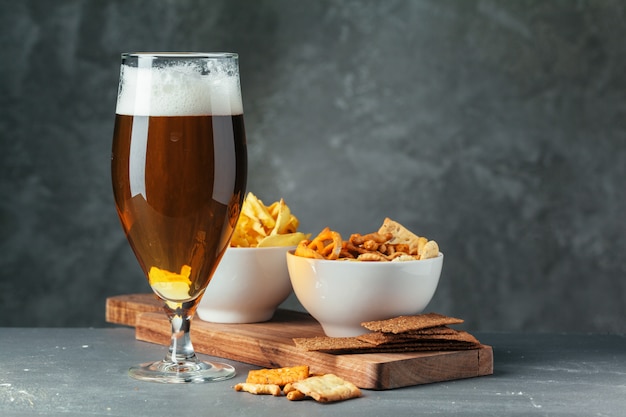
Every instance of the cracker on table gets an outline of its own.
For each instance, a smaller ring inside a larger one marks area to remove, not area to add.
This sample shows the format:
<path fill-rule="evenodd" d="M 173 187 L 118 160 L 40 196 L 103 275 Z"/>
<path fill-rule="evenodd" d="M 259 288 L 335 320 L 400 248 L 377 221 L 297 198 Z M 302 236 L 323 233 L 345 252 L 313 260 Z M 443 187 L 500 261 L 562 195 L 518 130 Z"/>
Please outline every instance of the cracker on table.
<path fill-rule="evenodd" d="M 273 384 L 249 383 L 239 383 L 234 386 L 235 391 L 242 391 L 257 395 L 266 395 L 281 396 L 281 389 L 279 385 Z"/>
<path fill-rule="evenodd" d="M 247 383 L 265 384 L 274 384 L 282 387 L 289 383 L 297 381 L 309 377 L 309 365 L 300 365 L 300 366 L 266 369 L 250 370 L 246 380 Z"/>
<path fill-rule="evenodd" d="M 291 401 L 298 401 L 306 399 L 307 397 L 306 395 L 296 389 L 294 389 L 286 393 L 286 398 Z"/>
<path fill-rule="evenodd" d="M 335 402 L 360 397 L 361 393 L 360 389 L 350 382 L 343 379 L 333 374 L 324 374 L 326 375 L 310 377 L 292 384 L 295 389 L 306 396 L 310 397 L 319 402 Z"/>
<path fill-rule="evenodd" d="M 401 316 L 390 319 L 384 320 L 364 322 L 360 324 L 367 329 L 373 331 L 378 331 L 388 333 L 401 333 L 418 330 L 426 329 L 431 327 L 463 323 L 462 319 L 447 316 L 436 313 L 427 313 L 425 314 L 410 316 Z"/>

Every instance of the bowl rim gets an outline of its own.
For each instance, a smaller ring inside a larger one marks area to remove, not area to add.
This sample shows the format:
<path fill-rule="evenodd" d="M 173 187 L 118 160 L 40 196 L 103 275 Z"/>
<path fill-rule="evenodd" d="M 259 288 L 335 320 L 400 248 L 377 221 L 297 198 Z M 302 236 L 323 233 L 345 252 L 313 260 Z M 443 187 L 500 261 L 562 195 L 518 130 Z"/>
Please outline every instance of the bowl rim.
<path fill-rule="evenodd" d="M 414 260 L 391 262 L 369 261 L 332 260 L 324 259 L 309 258 L 295 255 L 295 249 L 287 250 L 287 257 L 299 258 L 305 260 L 312 261 L 323 264 L 328 263 L 340 264 L 361 265 L 397 265 L 395 266 L 404 265 L 409 265 L 417 263 L 435 262 L 441 258 L 443 261 L 444 253 L 440 251 L 437 257 L 433 258 Z"/>

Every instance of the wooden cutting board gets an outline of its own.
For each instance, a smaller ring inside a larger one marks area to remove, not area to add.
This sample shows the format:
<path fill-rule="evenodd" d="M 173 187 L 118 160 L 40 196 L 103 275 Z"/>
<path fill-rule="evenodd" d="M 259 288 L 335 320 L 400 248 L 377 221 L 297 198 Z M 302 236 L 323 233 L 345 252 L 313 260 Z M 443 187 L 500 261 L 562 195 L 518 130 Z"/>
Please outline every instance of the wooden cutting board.
<path fill-rule="evenodd" d="M 197 352 L 269 368 L 292 366 L 305 364 L 309 366 L 312 373 L 333 373 L 364 389 L 382 390 L 415 385 L 489 375 L 493 373 L 493 352 L 491 346 L 483 345 L 478 349 L 457 351 L 431 352 L 351 354 L 338 355 L 304 351 L 297 348 L 291 340 L 295 337 L 311 337 L 324 335 L 321 325 L 308 314 L 289 310 L 278 310 L 272 320 L 263 323 L 241 324 L 223 324 L 206 322 L 196 318 L 191 325 L 192 342 Z M 107 322 L 136 327 L 136 339 L 169 346 L 170 336 L 170 326 L 158 300 L 151 294 L 135 294 L 107 298 L 106 317 Z"/>

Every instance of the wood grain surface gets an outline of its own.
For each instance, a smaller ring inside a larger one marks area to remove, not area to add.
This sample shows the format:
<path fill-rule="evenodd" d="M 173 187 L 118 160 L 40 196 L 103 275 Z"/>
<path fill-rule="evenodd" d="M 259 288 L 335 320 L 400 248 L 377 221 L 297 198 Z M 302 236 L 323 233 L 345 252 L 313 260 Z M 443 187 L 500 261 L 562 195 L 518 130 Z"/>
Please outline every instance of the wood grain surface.
<path fill-rule="evenodd" d="M 287 310 L 278 310 L 271 320 L 263 323 L 239 324 L 226 324 L 206 322 L 196 318 L 191 327 L 192 341 L 197 352 L 265 367 L 281 367 L 308 364 L 312 373 L 333 373 L 352 382 L 363 389 L 383 390 L 407 386 L 489 375 L 493 373 L 493 352 L 490 346 L 482 345 L 479 349 L 441 352 L 347 354 L 339 355 L 304 351 L 297 348 L 291 340 L 295 337 L 324 336 L 321 326 L 308 314 Z M 170 325 L 157 300 L 150 293 L 118 296 L 107 299 L 107 322 L 136 327 L 136 339 L 168 346 L 170 339 Z"/>

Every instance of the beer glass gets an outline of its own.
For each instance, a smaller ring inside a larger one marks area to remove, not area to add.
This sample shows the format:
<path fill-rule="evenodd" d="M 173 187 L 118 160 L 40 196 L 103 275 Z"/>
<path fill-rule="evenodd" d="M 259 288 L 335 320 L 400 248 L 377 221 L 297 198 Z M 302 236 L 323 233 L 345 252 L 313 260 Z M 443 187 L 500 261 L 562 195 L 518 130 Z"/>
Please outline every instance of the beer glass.
<path fill-rule="evenodd" d="M 128 241 L 155 294 L 162 299 L 172 328 L 171 343 L 164 359 L 131 367 L 128 374 L 137 379 L 170 383 L 201 382 L 223 380 L 234 376 L 235 371 L 231 365 L 200 361 L 195 354 L 189 332 L 196 307 L 229 243 L 241 209 L 247 178 L 247 154 L 239 73 L 238 56 L 232 53 L 131 53 L 122 55 L 111 159 L 113 192 L 118 214 Z"/>

